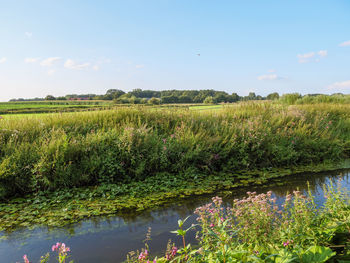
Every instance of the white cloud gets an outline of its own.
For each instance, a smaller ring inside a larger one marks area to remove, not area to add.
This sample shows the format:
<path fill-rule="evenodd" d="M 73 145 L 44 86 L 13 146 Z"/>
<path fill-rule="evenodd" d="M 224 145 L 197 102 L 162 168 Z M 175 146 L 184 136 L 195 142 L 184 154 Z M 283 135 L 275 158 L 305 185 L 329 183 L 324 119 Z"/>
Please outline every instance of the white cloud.
<path fill-rule="evenodd" d="M 29 38 L 31 38 L 33 34 L 31 33 L 33 32 L 25 32 L 25 36 Z"/>
<path fill-rule="evenodd" d="M 65 63 L 64 62 L 64 67 L 69 69 L 80 70 L 87 68 L 90 66 L 90 63 L 77 64 L 76 62 L 71 59 L 67 59 Z"/>
<path fill-rule="evenodd" d="M 3 63 L 4 63 L 8 60 L 7 59 L 6 57 L 2 57 L 1 59 L 0 57 L 0 64 Z"/>
<path fill-rule="evenodd" d="M 25 63 L 34 63 L 38 62 L 40 58 L 25 58 L 24 62 L 25 60 Z"/>
<path fill-rule="evenodd" d="M 328 55 L 328 51 L 326 50 L 321 50 L 317 52 L 311 52 L 302 54 L 298 54 L 297 56 L 299 63 L 317 62 L 319 62 L 321 57 L 322 59 Z"/>
<path fill-rule="evenodd" d="M 318 53 L 319 56 L 322 57 L 326 57 L 328 55 L 328 51 L 326 50 L 320 50 Z"/>
<path fill-rule="evenodd" d="M 257 77 L 257 79 L 262 81 L 263 80 L 279 80 L 284 78 L 280 77 L 276 74 L 265 74 L 267 75 L 262 75 Z"/>
<path fill-rule="evenodd" d="M 271 69 L 267 71 L 270 73 L 273 73 L 277 71 L 275 69 Z"/>
<path fill-rule="evenodd" d="M 315 56 L 315 52 L 310 52 L 308 53 L 302 54 L 298 54 L 297 56 L 299 60 L 299 63 L 305 63 L 309 62 L 309 60 Z"/>
<path fill-rule="evenodd" d="M 98 65 L 94 65 L 93 68 L 93 70 L 98 71 L 99 70 L 99 66 Z"/>
<path fill-rule="evenodd" d="M 311 53 L 299 54 L 296 56 L 301 59 L 306 59 L 314 57 L 315 53 L 316 52 L 309 52 Z"/>
<path fill-rule="evenodd" d="M 334 83 L 329 86 L 328 87 L 329 90 L 339 90 L 346 91 L 350 92 L 350 80 L 346 80 L 348 81 L 336 82 Z"/>
<path fill-rule="evenodd" d="M 52 66 L 53 64 L 61 59 L 60 57 L 50 57 L 44 60 L 39 64 L 42 66 Z"/>
<path fill-rule="evenodd" d="M 52 69 L 51 70 L 47 70 L 49 71 L 47 72 L 49 76 L 55 75 L 54 74 L 56 71 Z"/>
<path fill-rule="evenodd" d="M 146 67 L 142 64 L 137 64 L 139 65 L 135 65 L 135 68 L 140 69 Z"/>
<path fill-rule="evenodd" d="M 345 41 L 345 42 L 339 44 L 340 47 L 343 47 L 350 46 L 350 39 L 349 41 Z"/>

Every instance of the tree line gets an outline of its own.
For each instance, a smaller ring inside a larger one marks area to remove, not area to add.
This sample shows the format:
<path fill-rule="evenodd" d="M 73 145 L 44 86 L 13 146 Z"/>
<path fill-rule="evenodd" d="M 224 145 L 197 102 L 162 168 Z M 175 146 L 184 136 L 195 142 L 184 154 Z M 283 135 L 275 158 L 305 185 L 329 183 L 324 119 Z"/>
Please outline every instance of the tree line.
<path fill-rule="evenodd" d="M 50 95 L 48 95 L 44 98 L 22 99 L 24 98 L 9 100 L 12 101 L 24 101 L 67 100 L 112 100 L 116 103 L 121 104 L 147 104 L 145 103 L 156 104 L 189 103 L 206 103 L 210 104 L 215 103 L 230 103 L 239 101 L 256 100 L 264 100 L 268 99 L 272 100 L 280 98 L 277 92 L 272 93 L 265 97 L 258 95 L 251 91 L 247 96 L 240 96 L 236 93 L 230 94 L 224 91 L 208 90 L 166 90 L 160 91 L 136 89 L 129 92 L 125 92 L 118 89 L 108 89 L 105 95 L 87 94 L 71 94 L 64 96 L 57 97 Z"/>

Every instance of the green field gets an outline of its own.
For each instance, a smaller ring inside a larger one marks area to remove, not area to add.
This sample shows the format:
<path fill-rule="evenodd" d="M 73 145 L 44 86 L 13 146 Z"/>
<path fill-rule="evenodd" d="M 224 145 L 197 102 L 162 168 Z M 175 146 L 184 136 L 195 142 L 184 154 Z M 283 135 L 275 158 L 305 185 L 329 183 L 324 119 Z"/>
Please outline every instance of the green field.
<path fill-rule="evenodd" d="M 151 106 L 116 106 L 112 109 L 94 111 L 6 115 L 0 121 L 0 212 L 0 230 L 9 230 L 15 227 L 36 224 L 61 225 L 94 215 L 111 214 L 125 210 L 142 210 L 165 203 L 176 198 L 254 184 L 264 184 L 271 178 L 307 170 L 319 170 L 333 168 L 350 157 L 350 104 L 341 104 L 288 105 L 269 102 L 244 102 L 228 105 L 201 106 L 185 105 Z M 42 216 L 35 216 L 38 208 Z M 19 216 L 19 211 L 26 211 Z"/>
<path fill-rule="evenodd" d="M 0 115 L 15 114 L 28 114 L 39 113 L 60 112 L 75 111 L 79 111 L 98 108 L 104 107 L 108 107 L 112 105 L 112 102 L 108 101 L 39 101 L 35 102 L 27 101 L 22 102 L 0 102 Z"/>

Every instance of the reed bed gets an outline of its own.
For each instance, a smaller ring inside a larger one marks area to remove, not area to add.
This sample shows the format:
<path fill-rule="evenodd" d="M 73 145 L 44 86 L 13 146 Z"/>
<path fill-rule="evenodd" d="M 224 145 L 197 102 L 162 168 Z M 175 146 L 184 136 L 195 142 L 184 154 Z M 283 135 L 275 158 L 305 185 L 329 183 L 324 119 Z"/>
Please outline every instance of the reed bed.
<path fill-rule="evenodd" d="M 207 175 L 229 173 L 240 170 L 295 166 L 341 160 L 350 156 L 350 105 L 342 104 L 285 105 L 269 102 L 246 102 L 223 107 L 219 110 L 211 111 L 192 111 L 184 108 L 176 109 L 153 108 L 139 106 L 131 107 L 119 107 L 113 110 L 52 114 L 45 114 L 40 118 L 5 118 L 0 120 L 0 198 L 9 198 L 46 190 L 52 191 L 75 187 L 139 181 L 161 175 L 194 179 L 196 174 Z"/>

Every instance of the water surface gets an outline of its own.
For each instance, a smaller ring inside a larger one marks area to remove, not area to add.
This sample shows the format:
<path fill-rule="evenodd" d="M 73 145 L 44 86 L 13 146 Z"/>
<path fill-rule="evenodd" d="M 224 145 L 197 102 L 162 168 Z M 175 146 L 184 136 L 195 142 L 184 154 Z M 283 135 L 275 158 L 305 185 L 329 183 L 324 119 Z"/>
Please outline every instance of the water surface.
<path fill-rule="evenodd" d="M 177 220 L 192 215 L 186 224 L 190 225 L 195 222 L 194 209 L 199 206 L 210 202 L 212 195 L 193 197 L 157 210 L 148 211 L 138 214 L 129 214 L 107 218 L 103 217 L 98 217 L 87 220 L 62 228 L 51 229 L 43 228 L 37 228 L 33 230 L 19 230 L 13 233 L 5 240 L 0 241 L 0 256 L 1 262 L 22 262 L 22 254 L 27 254 L 32 262 L 38 262 L 39 257 L 50 250 L 51 245 L 59 241 L 67 244 L 72 250 L 72 259 L 77 263 L 94 263 L 99 262 L 108 263 L 123 262 L 126 258 L 126 254 L 130 251 L 142 248 L 148 227 L 151 227 L 152 239 L 149 243 L 152 253 L 161 254 L 165 251 L 167 242 L 170 238 L 176 243 L 180 243 L 180 239 L 168 231 L 177 229 Z M 286 193 L 298 189 L 302 191 L 307 191 L 307 182 L 309 182 L 311 192 L 316 196 L 316 203 L 321 206 L 324 201 L 323 185 L 342 178 L 341 185 L 350 190 L 350 169 L 338 171 L 313 174 L 300 174 L 278 179 L 266 186 L 252 187 L 217 193 L 224 198 L 224 201 L 230 203 L 233 199 L 245 196 L 247 191 L 265 192 L 271 189 L 277 198 L 281 203 Z M 195 231 L 188 234 L 187 240 L 195 243 Z"/>

